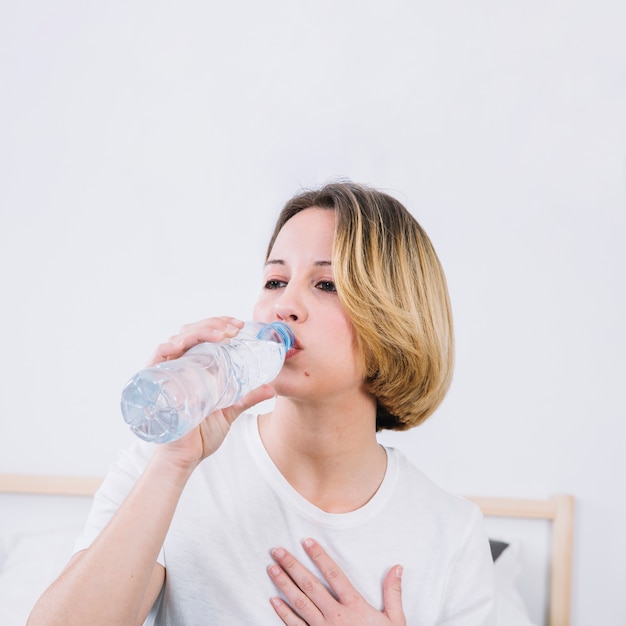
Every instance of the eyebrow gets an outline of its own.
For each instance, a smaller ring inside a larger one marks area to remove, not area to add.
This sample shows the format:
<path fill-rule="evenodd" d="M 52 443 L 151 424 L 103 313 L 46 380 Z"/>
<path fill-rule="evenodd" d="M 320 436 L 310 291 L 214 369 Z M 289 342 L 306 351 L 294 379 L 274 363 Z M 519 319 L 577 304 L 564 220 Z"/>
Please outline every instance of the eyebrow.
<path fill-rule="evenodd" d="M 265 264 L 265 266 L 274 265 L 287 265 L 286 261 L 279 259 L 269 259 Z M 328 267 L 332 265 L 332 262 L 328 260 L 319 260 L 312 263 L 316 267 Z"/>

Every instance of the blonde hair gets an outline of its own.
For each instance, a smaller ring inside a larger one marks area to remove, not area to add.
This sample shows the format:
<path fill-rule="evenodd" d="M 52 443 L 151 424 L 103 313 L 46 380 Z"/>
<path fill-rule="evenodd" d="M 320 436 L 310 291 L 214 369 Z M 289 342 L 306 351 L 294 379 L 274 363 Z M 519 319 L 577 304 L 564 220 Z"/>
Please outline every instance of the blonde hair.
<path fill-rule="evenodd" d="M 454 357 L 453 324 L 446 279 L 441 265 L 429 238 L 419 224 L 398 200 L 380 191 L 349 182 L 330 183 L 319 190 L 305 191 L 287 202 L 280 214 L 267 250 L 268 258 L 279 230 L 293 216 L 306 208 L 317 207 L 336 210 L 336 217 L 332 261 L 338 296 L 354 327 L 357 346 L 363 360 L 366 388 L 378 401 L 376 429 L 405 430 L 421 424 L 441 403 L 451 383 Z"/>

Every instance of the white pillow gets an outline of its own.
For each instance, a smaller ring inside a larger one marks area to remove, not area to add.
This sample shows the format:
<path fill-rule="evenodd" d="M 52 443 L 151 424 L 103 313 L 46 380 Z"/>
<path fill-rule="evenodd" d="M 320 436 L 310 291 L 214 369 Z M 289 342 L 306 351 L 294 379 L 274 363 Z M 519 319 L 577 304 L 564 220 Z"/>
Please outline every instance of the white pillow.
<path fill-rule="evenodd" d="M 4 626 L 24 626 L 32 608 L 41 595 L 60 573 L 68 561 L 73 551 L 75 541 L 82 529 L 82 524 L 38 531 L 8 533 L 2 538 L 0 550 L 2 557 L 0 564 L 0 623 Z"/>
<path fill-rule="evenodd" d="M 526 607 L 517 587 L 517 580 L 521 569 L 520 564 L 520 545 L 518 541 L 508 542 L 509 544 L 494 562 L 495 571 L 498 624 L 502 626 L 538 626 L 531 621 Z"/>

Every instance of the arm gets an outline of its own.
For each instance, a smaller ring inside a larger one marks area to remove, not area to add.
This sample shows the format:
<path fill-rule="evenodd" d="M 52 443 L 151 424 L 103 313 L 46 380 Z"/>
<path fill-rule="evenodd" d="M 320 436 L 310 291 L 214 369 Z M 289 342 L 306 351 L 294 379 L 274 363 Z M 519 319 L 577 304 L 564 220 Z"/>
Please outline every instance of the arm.
<path fill-rule="evenodd" d="M 28 621 L 29 626 L 40 624 L 141 624 L 158 596 L 166 572 L 156 561 L 180 495 L 190 471 L 175 471 L 159 457 L 155 456 L 110 522 L 90 547 L 74 556 L 63 572 L 37 603 Z"/>
<path fill-rule="evenodd" d="M 467 519 L 465 536 L 447 573 L 445 599 L 441 611 L 441 624 L 447 626 L 495 626 L 497 622 L 496 615 L 496 594 L 493 562 L 482 514 L 477 506 L 473 506 L 471 516 Z"/>
<path fill-rule="evenodd" d="M 156 562 L 184 487 L 196 466 L 221 445 L 233 421 L 246 409 L 273 396 L 273 388 L 264 385 L 249 394 L 232 407 L 212 413 L 195 429 L 184 437 L 171 443 L 157 446 L 147 466 L 109 522 L 89 548 L 75 555 L 60 576 L 43 595 L 35 606 L 28 621 L 28 626 L 88 624 L 92 626 L 142 624 L 157 598 L 165 578 L 165 569 Z M 236 335 L 242 324 L 231 318 L 214 318 L 183 328 L 181 333 L 157 348 L 151 364 L 170 358 L 175 358 L 197 343 L 204 341 L 219 341 Z"/>

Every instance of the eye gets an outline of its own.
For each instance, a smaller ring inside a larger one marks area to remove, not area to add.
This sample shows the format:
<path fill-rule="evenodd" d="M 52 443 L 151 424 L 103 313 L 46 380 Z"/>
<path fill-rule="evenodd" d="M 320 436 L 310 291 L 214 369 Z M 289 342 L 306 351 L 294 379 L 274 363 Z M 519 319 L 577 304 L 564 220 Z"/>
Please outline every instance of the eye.
<path fill-rule="evenodd" d="M 267 281 L 266 281 L 264 285 L 264 289 L 268 290 L 272 290 L 281 288 L 285 286 L 287 282 L 275 279 L 271 279 Z"/>
<path fill-rule="evenodd" d="M 325 280 L 317 283 L 316 286 L 319 289 L 323 291 L 331 292 L 335 293 L 336 291 L 336 287 L 334 282 L 332 281 Z"/>

